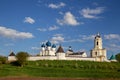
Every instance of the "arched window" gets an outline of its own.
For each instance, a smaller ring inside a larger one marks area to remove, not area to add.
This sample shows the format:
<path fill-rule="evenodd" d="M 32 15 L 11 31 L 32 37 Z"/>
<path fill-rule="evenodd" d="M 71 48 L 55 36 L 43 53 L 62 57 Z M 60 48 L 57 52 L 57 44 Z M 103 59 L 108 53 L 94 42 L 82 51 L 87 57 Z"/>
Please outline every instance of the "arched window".
<path fill-rule="evenodd" d="M 98 46 L 98 41 L 97 44 Z"/>
<path fill-rule="evenodd" d="M 95 52 L 96 57 L 97 56 L 97 52 Z"/>

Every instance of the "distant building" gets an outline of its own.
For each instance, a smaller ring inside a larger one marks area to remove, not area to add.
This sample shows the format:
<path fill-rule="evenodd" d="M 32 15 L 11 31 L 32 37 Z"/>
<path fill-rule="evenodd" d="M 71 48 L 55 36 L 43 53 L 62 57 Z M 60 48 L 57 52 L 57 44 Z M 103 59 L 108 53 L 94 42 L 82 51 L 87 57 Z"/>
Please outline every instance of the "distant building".
<path fill-rule="evenodd" d="M 116 57 L 113 55 L 112 55 L 109 60 L 112 62 L 117 62 Z"/>
<path fill-rule="evenodd" d="M 40 55 L 43 56 L 55 56 L 56 50 L 56 45 L 55 44 L 51 44 L 51 42 L 49 40 L 48 43 L 47 41 L 45 45 L 44 42 L 41 46 L 41 50 Z"/>
<path fill-rule="evenodd" d="M 91 51 L 91 53 L 90 53 L 92 58 L 96 58 L 96 61 L 106 61 L 107 60 L 106 49 L 104 48 L 102 48 L 102 39 L 99 33 L 95 36 L 94 43 L 94 47 Z"/>
<path fill-rule="evenodd" d="M 71 46 L 69 46 L 69 48 L 66 53 L 66 56 L 71 57 L 87 57 L 87 56 L 86 52 L 75 52 L 73 51 Z"/>
<path fill-rule="evenodd" d="M 57 51 L 56 50 L 57 59 L 60 60 L 65 60 L 66 58 L 65 57 L 65 53 L 61 45 L 60 45 Z"/>
<path fill-rule="evenodd" d="M 16 61 L 17 60 L 15 56 L 15 53 L 12 51 L 11 51 L 8 57 L 8 59 L 11 63 L 11 61 Z"/>

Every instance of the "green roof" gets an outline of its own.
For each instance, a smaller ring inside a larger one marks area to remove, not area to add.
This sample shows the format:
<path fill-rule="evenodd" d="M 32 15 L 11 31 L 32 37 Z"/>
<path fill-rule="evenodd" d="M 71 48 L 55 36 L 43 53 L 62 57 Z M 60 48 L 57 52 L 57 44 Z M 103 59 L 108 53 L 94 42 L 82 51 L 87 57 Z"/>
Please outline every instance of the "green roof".
<path fill-rule="evenodd" d="M 116 60 L 115 56 L 113 55 L 112 55 L 109 60 Z"/>

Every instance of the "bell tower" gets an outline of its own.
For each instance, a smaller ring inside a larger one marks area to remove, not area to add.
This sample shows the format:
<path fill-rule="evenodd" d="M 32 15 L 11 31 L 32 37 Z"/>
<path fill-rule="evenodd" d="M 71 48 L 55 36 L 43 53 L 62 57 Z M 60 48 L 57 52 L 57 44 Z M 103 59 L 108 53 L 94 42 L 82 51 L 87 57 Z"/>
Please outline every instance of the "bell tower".
<path fill-rule="evenodd" d="M 95 36 L 94 43 L 94 48 L 92 49 L 90 55 L 91 53 L 91 57 L 96 59 L 96 61 L 103 61 L 107 60 L 106 51 L 106 49 L 102 47 L 102 38 L 99 33 Z"/>
<path fill-rule="evenodd" d="M 95 36 L 94 43 L 94 48 L 97 49 L 102 49 L 102 39 L 99 33 Z"/>

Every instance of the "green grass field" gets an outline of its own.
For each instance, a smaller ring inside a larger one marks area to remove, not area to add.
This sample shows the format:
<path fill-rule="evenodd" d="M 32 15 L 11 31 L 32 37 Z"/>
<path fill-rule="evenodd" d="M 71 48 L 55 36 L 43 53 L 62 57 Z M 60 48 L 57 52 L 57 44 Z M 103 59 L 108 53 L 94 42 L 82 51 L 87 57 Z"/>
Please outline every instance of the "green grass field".
<path fill-rule="evenodd" d="M 19 76 L 22 77 L 59 77 L 80 78 L 120 78 L 120 63 L 116 63 L 98 62 L 82 61 L 57 61 L 59 60 L 51 61 L 47 60 L 43 60 L 41 61 L 32 61 L 27 62 L 25 66 L 23 67 L 14 66 L 11 64 L 1 64 L 0 67 L 0 77 Z"/>

